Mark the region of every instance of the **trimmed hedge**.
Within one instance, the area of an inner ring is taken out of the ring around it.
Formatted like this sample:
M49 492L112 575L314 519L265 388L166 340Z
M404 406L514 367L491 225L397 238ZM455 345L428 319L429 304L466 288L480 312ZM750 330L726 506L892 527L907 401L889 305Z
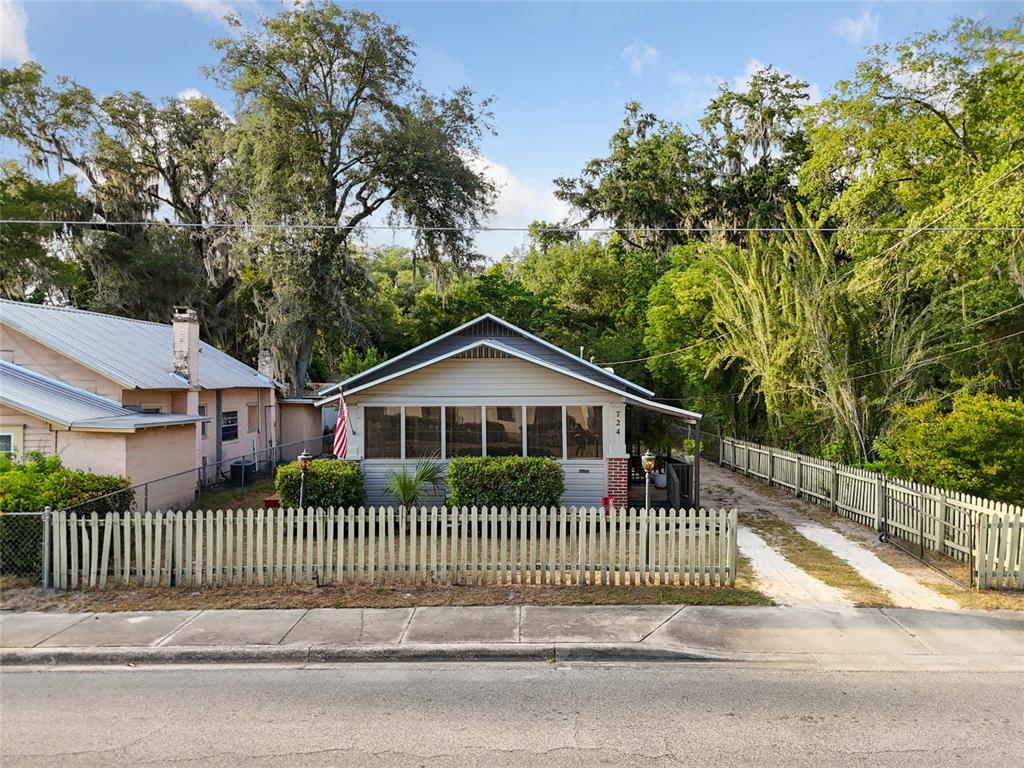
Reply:
M510 457L464 457L452 459L449 465L448 483L449 487L449 504L453 506L526 506L545 507L559 506L565 490L565 482L561 465L556 460L546 457Z
M72 470L63 466L58 456L46 457L39 453L30 453L23 463L12 461L8 456L0 456L0 572L33 577L40 573L42 562L42 517L10 517L9 513L40 513L48 506L55 510L81 504L75 511L80 514L95 512L99 514L130 509L134 501L129 494L121 494L87 503L91 499L129 488L130 484L125 478Z
M343 460L327 459L315 459L311 463L306 482L304 502L306 507L358 507L363 503L364 493L363 476L357 464ZM299 494L301 478L301 471L296 461L278 468L275 480L275 488L283 507L297 507L299 503Z

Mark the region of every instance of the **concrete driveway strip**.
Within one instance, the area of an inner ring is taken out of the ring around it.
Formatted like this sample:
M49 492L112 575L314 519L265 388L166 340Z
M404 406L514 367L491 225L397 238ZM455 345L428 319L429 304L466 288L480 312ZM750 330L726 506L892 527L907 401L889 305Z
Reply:
M265 610L207 610L175 632L159 645L166 646L238 645L263 645L280 643L303 616L305 609L271 609Z
M828 549L839 558L847 562L864 577L889 593L895 603L901 607L917 608L928 610L955 610L959 608L958 603L923 585L915 579L890 566L864 547L836 531L816 523L791 521L802 535Z
M561 642L566 643L639 642L680 610L680 606L522 606L520 633L523 642Z
M782 606L829 608L849 607L853 604L839 591L800 569L767 544L763 538L741 524L737 534L737 544L741 553L750 559L760 589Z
M33 647L70 627L91 617L92 613L50 613L34 612L18 613L0 612L0 648L16 648Z
M413 613L413 608L403 609L312 609L305 614L283 640L282 644L324 645L397 644L406 628Z
M769 607L738 607L694 606L681 611L651 635L646 642L725 652L768 653L824 653L869 654L876 653L899 654L926 654L930 651L878 609L848 609L830 610Z
M518 641L519 619L519 606L481 606L477 607L428 607L416 609L403 639L404 643L514 643Z
M40 643L40 647L138 647L155 645L162 639L198 615L200 611L154 611L148 612L99 613Z

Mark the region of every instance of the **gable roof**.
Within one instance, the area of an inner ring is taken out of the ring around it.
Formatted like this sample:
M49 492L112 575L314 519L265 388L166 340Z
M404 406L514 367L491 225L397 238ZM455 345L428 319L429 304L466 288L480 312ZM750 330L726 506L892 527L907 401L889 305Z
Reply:
M142 389L190 389L188 382L173 372L172 325L119 317L65 307L31 304L0 299L0 322L127 388ZM273 386L271 381L246 364L204 342L200 342L199 385L203 390L246 387L269 388Z
M179 414L145 414L125 408L115 401L78 388L18 365L0 360L0 402L20 411L73 430L90 430L131 431L153 427L195 423L208 417Z
M387 376L397 371L414 366L430 358L481 339L488 339L516 349L535 358L547 361L562 369L584 374L591 379L609 384L613 382L619 387L640 395L653 396L654 393L578 356L572 354L490 313L486 313L401 354L343 381L324 388L318 394L324 397L340 388L347 392L351 386Z
M319 404L335 400L343 394L354 393L453 357L473 355L477 350L490 350L498 355L521 359L613 393L636 405L693 421L701 418L700 414L650 401L652 392L547 342L491 314L485 314L429 341L346 380L322 389Z

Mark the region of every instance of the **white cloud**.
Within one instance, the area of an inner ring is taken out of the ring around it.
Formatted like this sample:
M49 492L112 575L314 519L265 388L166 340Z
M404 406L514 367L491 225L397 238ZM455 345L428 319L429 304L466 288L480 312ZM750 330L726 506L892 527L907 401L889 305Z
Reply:
M194 88L187 88L177 94L177 100L182 101L186 101L199 98L205 98L205 94Z
M871 42L879 37L879 14L873 14L865 8L858 18L846 17L842 18L832 26L832 32L854 45L859 45L864 42Z
M627 63L632 73L639 76L647 69L652 67L657 64L659 57L659 53L658 49L639 41L635 41L622 50L621 57Z
M232 15L237 15L236 9L229 3L222 0L181 0L181 2L195 14L220 22L224 21L225 16Z
M26 35L27 17L23 9L13 0L0 0L0 60L7 60L20 64L28 60L30 56Z
M535 220L559 221L569 214L569 210L566 204L555 197L553 188L530 179L524 179L517 176L506 166L482 156L476 156L469 161L487 176L498 189L495 214L487 223L492 226L503 227L525 227Z

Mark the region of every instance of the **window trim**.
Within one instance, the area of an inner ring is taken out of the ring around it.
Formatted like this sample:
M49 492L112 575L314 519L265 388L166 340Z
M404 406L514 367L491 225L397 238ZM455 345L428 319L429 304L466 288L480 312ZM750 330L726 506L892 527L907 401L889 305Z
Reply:
M201 439L209 439L208 421L200 421L200 427ZM208 405L204 403L200 403L197 407L197 415L204 417L208 416Z
M18 452L18 442L14 432L0 431L0 438L9 437L11 446L10 451L0 450L0 455L7 455L14 460Z
M222 444L237 442L240 438L240 433L238 421L238 410L221 411L219 430L220 439ZM232 438L225 438L224 433L225 426L233 426L235 430L235 436ZM225 423L229 417L228 414L235 414L231 417L234 421L234 425L226 425Z
M248 402L247 400L246 405L247 430L246 434L259 433L259 402ZM250 421L249 417L250 413L250 409L254 409L255 418Z

